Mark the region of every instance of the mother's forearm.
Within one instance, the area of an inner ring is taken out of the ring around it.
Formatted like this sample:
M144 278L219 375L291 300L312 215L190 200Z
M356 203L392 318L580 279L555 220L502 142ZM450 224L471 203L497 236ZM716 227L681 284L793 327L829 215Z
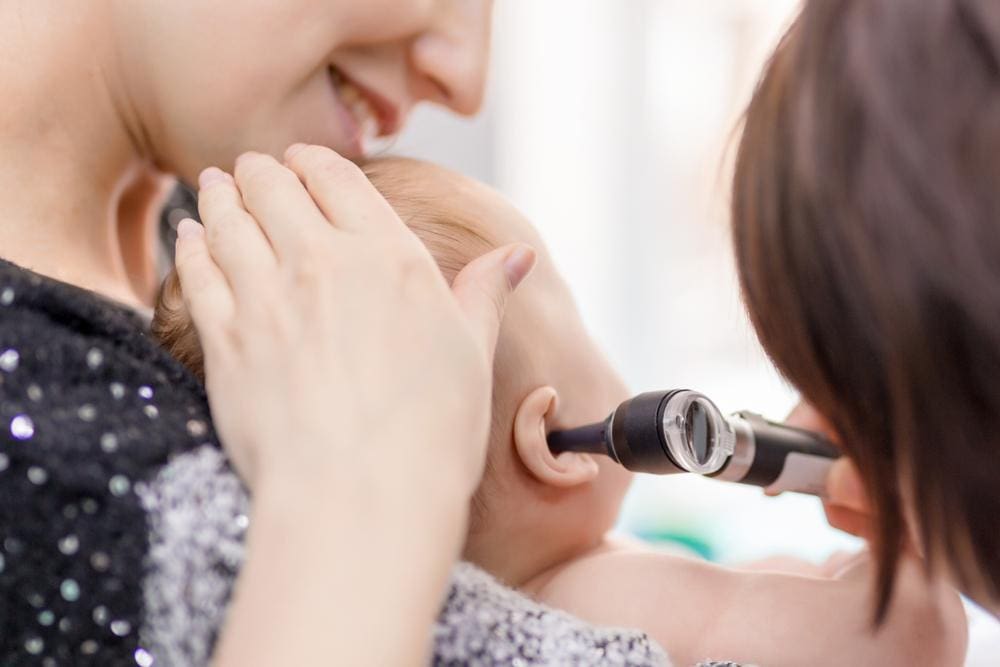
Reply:
M437 488L430 497L421 489L387 488L378 479L359 480L356 475L354 482L340 479L321 488L283 489L265 486L256 495L246 563L241 574L215 656L215 666L246 665L327 664L334 658L338 664L426 665L432 625L440 607L449 572L461 545L467 501L458 491L453 496Z

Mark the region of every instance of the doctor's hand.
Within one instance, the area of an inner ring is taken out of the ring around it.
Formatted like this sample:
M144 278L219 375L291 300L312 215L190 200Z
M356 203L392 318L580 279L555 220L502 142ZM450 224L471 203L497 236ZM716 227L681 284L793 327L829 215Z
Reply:
M871 504L863 484L861 476L854 462L845 456L833 463L827 478L827 497L823 499L824 508L829 524L838 529L870 541L873 536L874 525ZM789 425L823 434L833 443L838 443L838 435L829 423L808 403L802 402L795 407L786 420Z

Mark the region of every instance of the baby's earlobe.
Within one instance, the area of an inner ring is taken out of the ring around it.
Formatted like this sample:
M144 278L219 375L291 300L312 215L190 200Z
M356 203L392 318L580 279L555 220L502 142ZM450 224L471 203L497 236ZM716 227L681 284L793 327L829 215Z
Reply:
M514 443L518 456L531 475L541 482L553 486L568 488L592 481L599 472L598 464L591 455L567 452L554 456L549 449L547 439L547 423L553 416L558 406L558 393L552 386L543 386L534 390L523 399L516 412L513 431Z

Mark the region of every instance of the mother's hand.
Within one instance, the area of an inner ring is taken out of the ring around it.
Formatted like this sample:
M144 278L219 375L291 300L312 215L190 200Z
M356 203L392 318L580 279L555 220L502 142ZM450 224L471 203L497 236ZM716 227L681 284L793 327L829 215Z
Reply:
M422 664L448 572L461 547L470 497L484 466L490 414L492 358L506 298L532 268L535 253L524 245L498 249L469 264L449 288L428 252L355 166L324 148L296 146L288 150L284 165L265 155L247 154L238 161L234 178L215 168L202 174L199 205L205 229L188 219L179 228L177 266L185 299L201 340L213 420L230 457L255 494L246 558L215 656L216 667L245 664L314 664L329 658L328 647L334 645L343 664Z
M266 482L327 483L336 469L398 482L400 477L423 476L437 488L458 485L464 495L472 492L483 466L490 410L492 358L506 297L532 267L534 253L524 245L497 249L467 266L450 290L430 255L355 165L323 147L292 146L283 164L266 155L246 154L237 161L234 178L215 168L202 174L199 206L206 234L192 221L181 226L177 263L183 291L205 351L206 381L216 426L236 466L252 489Z

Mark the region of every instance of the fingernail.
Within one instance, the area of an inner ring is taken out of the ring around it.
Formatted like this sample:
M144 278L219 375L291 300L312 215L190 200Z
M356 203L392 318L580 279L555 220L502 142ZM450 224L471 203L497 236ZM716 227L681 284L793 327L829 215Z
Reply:
M307 145L303 143L297 143L290 146L286 151L284 156L286 160L291 160L294 156L307 147Z
M181 220L177 227L177 235L178 239L186 239L198 237L204 235L204 229L202 225L190 218L186 218Z
M201 172L199 179L199 188L203 189L213 184L229 181L231 177L227 173L216 167L209 167Z
M536 253L534 249L526 245L519 245L509 254L504 261L504 268L511 288L514 289L524 280L534 267L536 260Z

